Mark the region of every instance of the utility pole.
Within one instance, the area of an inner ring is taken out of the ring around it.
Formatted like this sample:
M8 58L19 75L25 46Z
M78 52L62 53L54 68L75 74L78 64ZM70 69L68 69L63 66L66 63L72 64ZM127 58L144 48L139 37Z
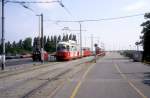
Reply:
M79 22L80 28L80 57L82 57L82 27L81 22Z
M85 48L86 46L86 42L87 38L85 36Z
M40 48L41 52L41 60L42 64L44 61L44 57L43 52L44 54L44 49L43 36L43 14L41 13L40 15L36 15L40 17L40 24L39 22L40 28L39 28L41 35L40 33L41 37L41 41L40 39L41 45L41 50Z
M2 42L2 64L1 69L4 70L5 68L5 37L4 26L5 22L4 24L4 17L5 19L4 14L4 8L5 2L4 1L6 0L1 0L2 14L1 18L2 24L1 32L2 34L2 40L1 38Z
M41 14L41 62L44 62L44 55L43 52L44 54L44 49L43 36L43 14Z
M41 35L41 18L38 14L37 16L39 16L39 39Z
M93 34L91 34L91 50L93 53Z

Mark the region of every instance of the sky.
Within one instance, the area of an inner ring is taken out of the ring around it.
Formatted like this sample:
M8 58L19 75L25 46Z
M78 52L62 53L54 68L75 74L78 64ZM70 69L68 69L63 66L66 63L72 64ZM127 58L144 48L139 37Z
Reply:
M35 15L42 13L43 13L44 17L44 35L48 36L55 35L62 35L68 33L77 34L75 35L79 36L79 31L71 31L71 32L61 30L65 27L67 27L72 30L79 30L79 23L57 23L53 21L47 21L50 20L61 20L74 21L89 19L95 19L112 18L116 17L132 15L137 14L148 12L150 11L150 6L147 4L150 4L150 0L62 0L63 3L67 9L67 11L63 8L57 3L45 4L27 4L25 5L32 9L33 10L26 9L19 4L7 3L5 5L5 31L6 41L18 41L19 39L23 39L27 37L33 37L38 36L39 32L39 18ZM87 31L82 31L83 46L90 47L91 47L91 35L93 35L94 41L94 43L99 43L99 46L101 46L103 42L106 50L121 49L136 49L135 44L135 42L139 40L139 37L141 34L142 27L139 25L143 22L146 21L143 15L140 16L123 19L92 22L83 22L82 25L82 30L86 30ZM31 0L34 1L53 1L51 0ZM30 0L24 0L27 1L32 1ZM23 0L19 0L17 1L21 1Z

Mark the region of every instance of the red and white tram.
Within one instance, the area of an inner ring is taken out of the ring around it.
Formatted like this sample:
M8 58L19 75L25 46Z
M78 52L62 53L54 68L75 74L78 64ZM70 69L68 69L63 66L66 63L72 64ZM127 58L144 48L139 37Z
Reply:
M92 51L91 53L90 48L86 47L84 48L83 49L83 55L82 53L83 57L91 56L92 55Z
M57 45L56 59L59 60L68 60L75 59L80 57L80 50L79 46L75 41L69 40L70 41L63 42L59 42Z

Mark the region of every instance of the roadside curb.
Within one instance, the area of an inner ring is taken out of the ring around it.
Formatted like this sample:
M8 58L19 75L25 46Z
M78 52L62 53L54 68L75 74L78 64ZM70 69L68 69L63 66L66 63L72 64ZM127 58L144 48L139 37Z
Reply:
M145 61L142 63L149 64L150 64L150 62L146 61Z

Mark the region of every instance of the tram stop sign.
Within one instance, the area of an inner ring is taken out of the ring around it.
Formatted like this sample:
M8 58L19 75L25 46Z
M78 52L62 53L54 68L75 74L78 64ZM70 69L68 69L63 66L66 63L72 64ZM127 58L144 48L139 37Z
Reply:
M96 44L93 45L96 47L98 47L98 45Z

